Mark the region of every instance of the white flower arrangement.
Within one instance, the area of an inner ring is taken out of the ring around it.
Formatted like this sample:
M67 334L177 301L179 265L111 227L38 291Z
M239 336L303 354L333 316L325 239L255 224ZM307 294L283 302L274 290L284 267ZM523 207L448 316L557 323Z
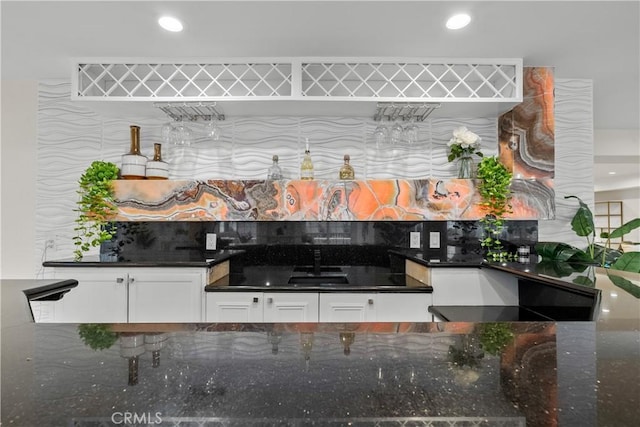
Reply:
M453 136L447 144L450 148L450 152L448 156L448 161L451 162L460 156L475 154L480 157L484 155L479 151L479 147L481 139L478 135L468 130L466 127L462 126L453 131Z

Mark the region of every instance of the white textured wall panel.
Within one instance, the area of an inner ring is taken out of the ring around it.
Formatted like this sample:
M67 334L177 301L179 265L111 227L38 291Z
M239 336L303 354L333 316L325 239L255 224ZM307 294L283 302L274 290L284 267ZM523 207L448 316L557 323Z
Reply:
M582 237L578 237L572 229L570 223L579 203L574 199L563 199L568 195L574 195L579 197L593 209L594 203L593 154L593 124L592 81L576 79L555 79L555 173L556 219L548 221L539 221L539 241L562 241L581 248L586 247L586 240Z
M429 119L419 124L419 141L411 146L404 144L376 147L371 134L377 125L371 118L269 117L229 118L218 125L224 130L221 140L213 141L205 136L202 123L188 124L192 129L194 141L191 147L183 152L175 147L163 145L163 157L170 163L170 178L264 179L273 154L278 154L285 177L297 179L304 149L304 138L308 136L317 179L336 179L344 154L349 154L358 179L391 178L455 177L457 171L455 163L447 163L447 144L455 127L464 125L482 137L482 151L487 155L497 155L497 119L472 118L468 119ZM129 150L129 125L134 124L141 126L141 141L143 154L152 157L153 143L160 142L162 126L169 119L114 118L95 113L85 104L70 101L70 83L41 82L39 89L37 157L38 161L35 271L40 271L45 241L50 238L55 239L55 248L46 252L46 260L72 257L77 180L94 159L111 161L119 165L121 156ZM558 208L558 221L541 221L540 240L559 240L572 241L572 233L567 224L575 204L562 198L566 193L579 195L593 205L591 83L583 80L556 80L556 201ZM185 155L192 163L179 165L178 158Z

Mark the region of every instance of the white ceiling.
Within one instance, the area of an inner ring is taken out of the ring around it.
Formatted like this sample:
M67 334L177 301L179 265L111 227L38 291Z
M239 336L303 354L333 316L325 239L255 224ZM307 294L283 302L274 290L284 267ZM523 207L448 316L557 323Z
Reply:
M5 1L0 2L2 57L1 67L2 79L29 79L70 78L72 57L163 57L167 58L281 56L393 56L398 57L523 58L525 66L554 66L556 78L579 78L593 80L595 128L640 130L640 1L465 1L225 1L41 1ZM472 15L472 23L460 32L445 30L444 23L449 14L464 10ZM171 14L183 20L186 29L181 33L166 33L155 23L162 14ZM633 154L639 156L635 161L621 167L638 176L640 153L640 141L636 141Z

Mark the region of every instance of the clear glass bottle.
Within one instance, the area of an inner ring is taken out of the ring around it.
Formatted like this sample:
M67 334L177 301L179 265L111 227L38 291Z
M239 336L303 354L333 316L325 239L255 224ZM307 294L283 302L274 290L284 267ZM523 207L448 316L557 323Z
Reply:
M281 180L283 177L281 167L280 169L278 162L279 158L276 154L272 158L273 162L271 166L268 170L267 177L268 180Z
M306 141L306 147L304 156L301 164L300 173L300 178L303 180L314 180L314 170L313 163L311 157L309 148L308 139Z
M342 180L351 180L355 179L355 174L354 169L350 164L350 157L347 153L344 156L344 163L339 172L339 179Z

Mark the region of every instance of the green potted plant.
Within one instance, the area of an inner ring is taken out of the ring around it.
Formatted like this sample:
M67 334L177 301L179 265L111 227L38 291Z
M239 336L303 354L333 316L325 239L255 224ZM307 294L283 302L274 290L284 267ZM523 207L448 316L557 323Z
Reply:
M478 189L481 199L480 205L487 214L480 221L484 230L484 237L481 242L481 246L486 250L487 260L496 261L513 258L514 254L506 252L500 238L504 225L504 216L512 211L510 203L512 173L501 163L497 157L483 157L478 166L477 177L479 181Z
M571 221L572 230L580 237L585 237L587 245L585 249L580 249L565 243L557 242L537 242L535 251L545 260L574 263L591 263L604 267L624 271L640 273L640 252L628 252L624 253L595 243L596 231L592 213L588 205L583 202L579 197L571 195L564 199L577 199L579 206ZM621 237L633 230L640 227L640 218L635 218L609 233L605 232L601 233L601 237L608 239Z
M591 210L581 199L575 196L565 196L565 200L573 198L578 200L579 206L571 222L572 228L577 235L586 238L587 246L584 250L562 242L538 242L535 247L537 254L543 257L539 265L552 265L555 270L564 271L569 273L586 264L598 266L610 269L636 273L640 273L640 252L621 252L595 243L595 226ZM632 282L620 276L606 273L612 283L635 297L640 299L640 288ZM608 241L612 238L621 237L633 230L640 227L640 218L635 218L609 233L604 232L600 235Z
M77 203L78 216L75 221L76 225L74 229L77 235L73 238L75 247L74 256L76 261L81 260L84 253L92 247L96 247L113 237L110 225L116 210L114 199L113 180L117 179L119 170L115 164L102 161L94 161L81 176L78 182L79 186L78 193L80 197Z

